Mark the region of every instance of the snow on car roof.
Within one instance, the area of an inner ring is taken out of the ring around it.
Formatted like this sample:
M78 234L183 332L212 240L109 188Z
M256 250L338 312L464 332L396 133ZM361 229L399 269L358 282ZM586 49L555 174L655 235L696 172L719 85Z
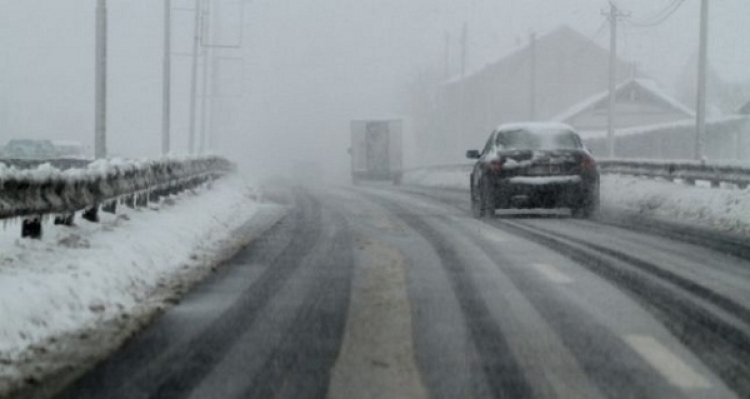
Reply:
M499 131L525 130L540 134L554 134L566 131L569 132L575 132L574 128L567 124L558 122L519 122L515 123L511 123L498 126L496 130Z

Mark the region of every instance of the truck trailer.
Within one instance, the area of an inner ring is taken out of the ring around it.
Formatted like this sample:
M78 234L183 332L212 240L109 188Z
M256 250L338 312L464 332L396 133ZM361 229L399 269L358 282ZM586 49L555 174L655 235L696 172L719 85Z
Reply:
M357 120L351 121L351 146L350 150L351 160L351 170L352 182L356 184L362 181L392 181L395 185L400 183L402 168L402 139L403 121L399 119L382 119L380 120Z

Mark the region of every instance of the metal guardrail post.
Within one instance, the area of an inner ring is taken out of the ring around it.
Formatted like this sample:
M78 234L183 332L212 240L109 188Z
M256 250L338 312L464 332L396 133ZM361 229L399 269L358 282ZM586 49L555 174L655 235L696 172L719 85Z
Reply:
M41 239L42 237L42 217L30 217L32 218L27 218L22 221L22 230L21 234L22 238Z
M94 206L87 209L82 213L81 217L86 220L93 223L98 223L99 221L99 206L97 205L98 206Z
M64 214L55 216L54 223L56 225L72 226L74 224L75 214L76 213L68 213Z
M109 201L102 205L101 210L104 212L112 214L116 214L117 208L117 201L115 200L111 200L113 201Z
M131 209L134 209L136 200L134 195L128 195L123 198L122 201L125 206Z

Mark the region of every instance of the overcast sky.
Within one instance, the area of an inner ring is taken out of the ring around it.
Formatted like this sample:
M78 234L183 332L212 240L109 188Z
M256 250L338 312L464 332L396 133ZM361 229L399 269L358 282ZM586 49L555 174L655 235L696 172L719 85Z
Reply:
M246 4L241 50L225 51L222 87L232 98L221 101L217 107L216 149L239 159L250 170L280 164L292 168L296 159L329 158L337 167L345 167L349 119L395 115L401 110L404 87L416 72L428 68L442 69L445 33L450 34L456 67L461 25L469 25L469 67L476 68L524 43L531 31L546 32L566 23L606 47L609 38L601 12L608 4L601 0L255 0ZM93 96L94 0L0 0L0 138L2 142L14 137L63 138L91 143L93 135ZM109 0L109 151L128 156L152 156L158 154L161 117L161 63L163 4L154 0ZM674 79L697 48L699 0L687 0L664 24L646 30L623 24L620 45L623 58L640 62L644 71L658 80L668 90L673 89ZM712 2L710 56L714 67L726 80L750 81L750 0L723 0ZM189 51L192 16L189 11L174 11L175 52L174 61L174 150L186 151L189 58L180 53ZM636 21L647 20L673 0L620 0L616 2ZM236 0L225 0L226 24L221 41L239 40ZM192 6L189 0L173 0L176 9Z

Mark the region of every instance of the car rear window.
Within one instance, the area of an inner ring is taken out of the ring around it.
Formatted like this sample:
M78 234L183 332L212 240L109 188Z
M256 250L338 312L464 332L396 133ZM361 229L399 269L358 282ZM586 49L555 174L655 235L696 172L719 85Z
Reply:
M506 150L545 150L568 149L577 149L581 148L580 141L574 132L567 131L545 132L538 132L522 129L499 132L497 136L496 143L499 148Z

